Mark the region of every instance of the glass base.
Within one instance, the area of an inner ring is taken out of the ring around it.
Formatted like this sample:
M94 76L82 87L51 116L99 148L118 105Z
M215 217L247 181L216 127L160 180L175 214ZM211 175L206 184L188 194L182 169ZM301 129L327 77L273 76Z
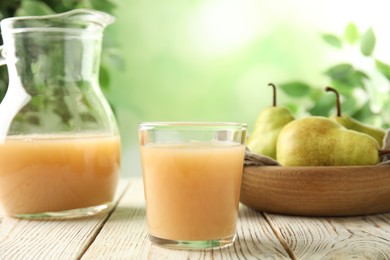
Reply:
M157 245L167 248L173 249L194 250L209 249L220 248L229 246L233 244L236 236L234 235L230 237L220 239L206 240L186 241L188 240L172 240L159 238L149 234L149 238L151 242Z
M11 217L14 217L23 219L38 220L49 220L64 219L79 218L84 217L91 216L102 213L107 212L112 208L112 203L110 202L111 203L106 203L90 207L85 208L81 208L69 210L60 211L52 212L44 212L25 214L16 214Z

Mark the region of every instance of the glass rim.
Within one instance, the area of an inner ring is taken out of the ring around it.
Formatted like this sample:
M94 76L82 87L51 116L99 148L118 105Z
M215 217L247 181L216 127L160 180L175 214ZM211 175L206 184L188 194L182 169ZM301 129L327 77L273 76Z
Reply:
M242 129L246 129L248 124L244 123L232 122L206 122L184 121L176 121L178 122L170 121L158 121L154 122L140 122L139 125L139 129L152 128L160 128L180 127L189 128L193 127L197 128L198 127L224 128L225 127L230 128L230 127Z

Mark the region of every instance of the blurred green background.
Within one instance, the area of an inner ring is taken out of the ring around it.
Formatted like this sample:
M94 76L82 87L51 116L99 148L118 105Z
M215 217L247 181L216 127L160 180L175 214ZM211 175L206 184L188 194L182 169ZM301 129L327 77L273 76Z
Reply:
M321 1L300 0L296 1L234 0L196 0L192 1L170 0L154 1L148 0L42 1L24 0L26 13L32 10L27 4L45 1L52 10L62 2L67 3L68 7L87 7L109 11L116 16L117 21L105 31L105 50L102 57L102 79L105 94L115 109L123 142L123 157L122 176L141 176L137 131L138 123L144 121L234 121L247 123L250 132L261 109L271 105L273 91L266 85L271 82L281 86L278 103L289 106L298 117L308 114L333 114L333 96L326 98L322 88L330 84L340 89L345 96L344 110L359 119L378 126L388 127L390 122L390 52L390 39L388 27L390 18L386 1L339 1L335 0Z
M124 175L133 176L140 174L137 140L137 122L144 121L227 121L247 122L250 132L260 110L267 106L271 105L272 93L266 83L271 82L278 84L290 81L304 81L321 89L331 82L323 73L336 62L348 61L369 71L374 71L371 60L364 57L354 50L333 48L321 38L322 33L343 34L345 26L353 21L363 32L371 27L375 29L376 38L375 57L381 57L384 62L390 62L390 38L388 28L390 18L386 13L387 5L380 1L313 1L211 0L185 1L176 0L154 1L150 0L138 1L118 1L116 10L117 22L108 30L118 38L125 62L124 70L112 71L112 87L108 95L111 101L115 104L124 142ZM310 103L309 99L293 100L287 95L279 90L279 104L294 103L304 106ZM389 82L378 76L376 82L383 85L385 93L389 97Z

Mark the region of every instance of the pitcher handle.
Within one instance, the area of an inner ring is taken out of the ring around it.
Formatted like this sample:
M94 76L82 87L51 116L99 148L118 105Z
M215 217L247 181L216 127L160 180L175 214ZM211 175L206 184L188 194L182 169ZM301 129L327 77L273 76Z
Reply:
M6 63L6 60L4 56L5 56L4 54L3 45L1 45L0 48L0 66L3 65L7 64Z
M0 104L0 144L3 143L7 135L10 126L13 119L20 110L32 97L27 93L23 87L19 77L13 77L14 85L8 88L6 94ZM6 60L4 50L4 46L0 46L0 66L6 64Z

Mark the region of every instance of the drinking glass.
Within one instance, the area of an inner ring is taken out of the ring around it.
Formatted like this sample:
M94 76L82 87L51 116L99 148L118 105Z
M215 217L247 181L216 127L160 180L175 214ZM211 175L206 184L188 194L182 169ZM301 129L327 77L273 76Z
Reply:
M232 244L235 239L241 181L242 177L245 148L244 144L246 132L246 125L238 123L207 123L185 122L148 122L139 124L139 134L147 217L149 238L153 243L167 247L179 249L201 249L226 246Z

